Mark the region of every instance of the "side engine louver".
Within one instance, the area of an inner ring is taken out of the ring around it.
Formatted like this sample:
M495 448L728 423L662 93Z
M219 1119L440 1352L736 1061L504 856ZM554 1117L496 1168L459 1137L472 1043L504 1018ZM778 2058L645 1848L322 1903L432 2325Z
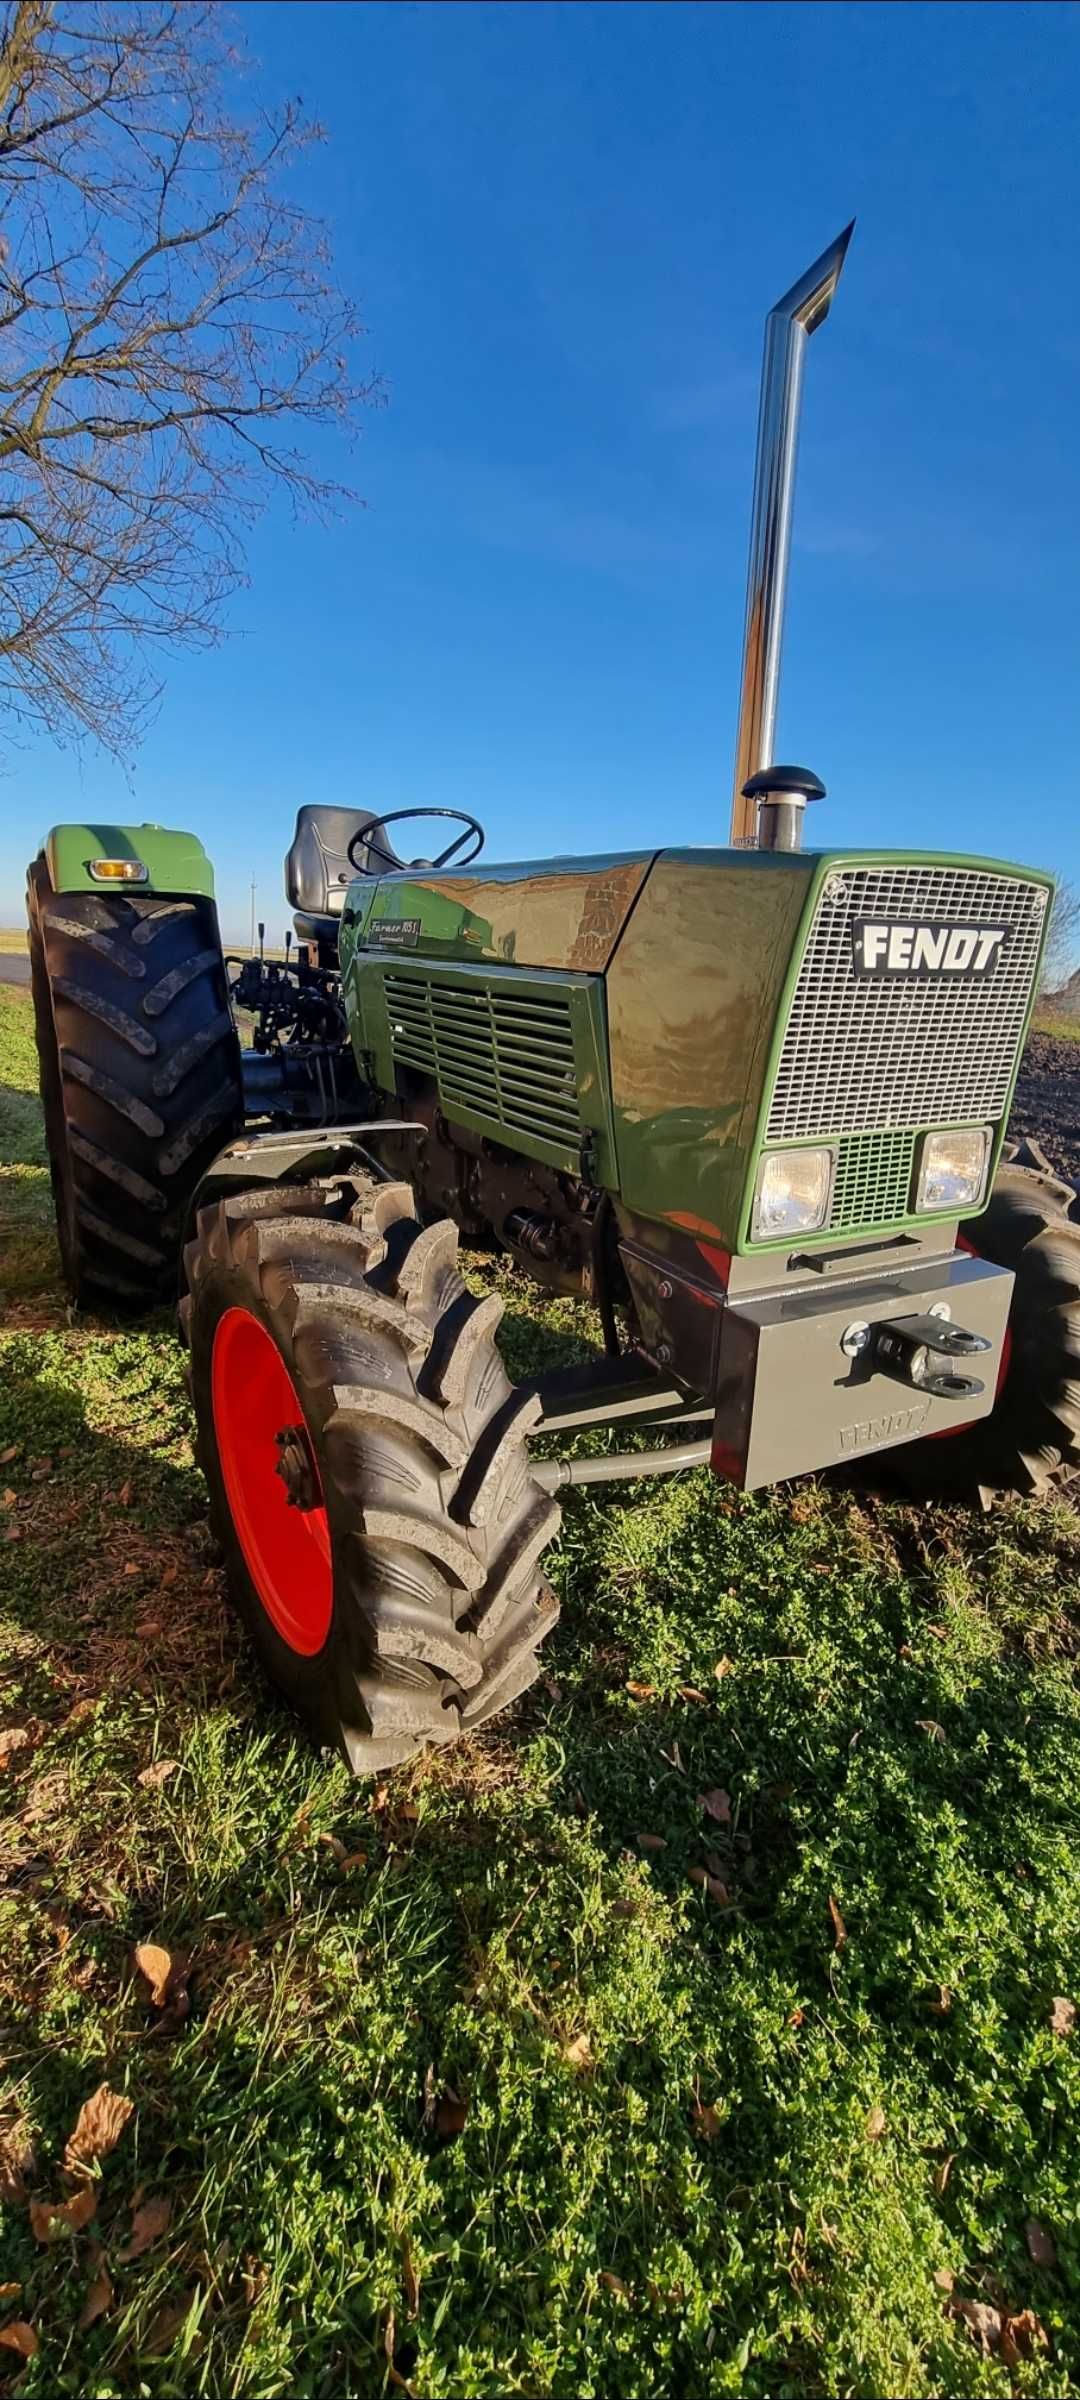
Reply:
M573 1025L569 998L555 989L539 994L388 971L385 978L385 997L394 1061L434 1077L443 1107L467 1114L576 1158L583 1130L578 1102Z

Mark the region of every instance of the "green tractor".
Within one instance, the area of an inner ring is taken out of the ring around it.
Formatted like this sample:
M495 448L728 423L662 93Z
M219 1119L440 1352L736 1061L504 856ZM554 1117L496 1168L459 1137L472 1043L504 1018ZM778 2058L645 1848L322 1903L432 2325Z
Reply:
M1040 1163L999 1162L1053 897L1046 874L974 856L801 849L805 806L824 795L816 776L771 764L802 354L829 307L848 241L842 235L767 319L732 843L480 866L481 827L458 812L302 807L285 874L300 946L282 962L224 957L206 854L192 837L147 825L58 827L29 871L30 940L42 1087L63 1266L77 1302L128 1308L178 1298L202 1462L233 1598L265 1667L314 1732L366 1773L480 1726L529 1683L558 1610L542 1562L559 1524L559 1488L704 1465L746 1490L896 1450L927 1489L1037 1487L1080 1461L1080 1232L1069 1221L1074 1195ZM592 1302L604 1339L587 1364L512 1384L496 1344L500 1299L471 1293L459 1273L458 1241L507 1253L538 1285ZM567 1458L550 1439L589 1426L628 1427L639 1447ZM434 858L407 862L392 845L405 814L437 820Z

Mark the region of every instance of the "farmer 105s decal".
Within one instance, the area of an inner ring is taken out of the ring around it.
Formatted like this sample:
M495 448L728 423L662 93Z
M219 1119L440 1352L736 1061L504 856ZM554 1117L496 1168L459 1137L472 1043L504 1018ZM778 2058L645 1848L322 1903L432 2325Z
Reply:
M301 948L281 962L225 960L202 847L156 826L55 828L29 872L30 936L43 1094L63 1265L78 1300L136 1306L179 1294L202 1462L233 1595L266 1667L314 1730L364 1772L480 1725L530 1681L557 1609L541 1563L559 1523L558 1489L705 1463L746 1489L893 1448L928 1489L1037 1485L1080 1459L1080 1236L1069 1219L1073 1196L1037 1159L999 1161L1039 970L1052 887L1041 872L967 856L802 850L802 818L824 788L810 771L771 764L802 351L829 307L847 234L780 301L767 322L731 847L662 847L480 867L481 827L460 812L301 807L285 873ZM496 1347L500 1300L469 1293L458 1269L458 1240L507 1252L540 1285L592 1301L604 1342L586 1365L512 1385ZM600 1424L650 1436L646 1447L574 1459L548 1439ZM433 820L435 857L403 861L398 823ZM236 1012L255 1023L242 1053Z

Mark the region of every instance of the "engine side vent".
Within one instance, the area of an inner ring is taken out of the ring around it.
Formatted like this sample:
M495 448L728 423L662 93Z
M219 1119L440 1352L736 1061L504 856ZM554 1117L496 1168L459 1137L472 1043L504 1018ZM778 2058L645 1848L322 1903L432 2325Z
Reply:
M385 996L394 1060L435 1078L443 1108L483 1119L497 1135L499 1127L576 1158L582 1135L572 1017L568 996L555 990L538 994L470 983L388 972L385 977Z

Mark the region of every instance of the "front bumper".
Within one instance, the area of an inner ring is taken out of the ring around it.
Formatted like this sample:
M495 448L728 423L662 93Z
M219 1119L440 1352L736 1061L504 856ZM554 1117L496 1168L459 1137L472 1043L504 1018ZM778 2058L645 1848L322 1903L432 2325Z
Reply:
M849 1280L730 1299L721 1316L712 1464L716 1472L749 1490L953 1429L988 1415L994 1406L1014 1278L1011 1273L961 1251L927 1261ZM945 1309L953 1323L983 1337L989 1344L965 1369L981 1388L940 1398L884 1370L871 1345L852 1356L842 1346L853 1325L874 1327Z

